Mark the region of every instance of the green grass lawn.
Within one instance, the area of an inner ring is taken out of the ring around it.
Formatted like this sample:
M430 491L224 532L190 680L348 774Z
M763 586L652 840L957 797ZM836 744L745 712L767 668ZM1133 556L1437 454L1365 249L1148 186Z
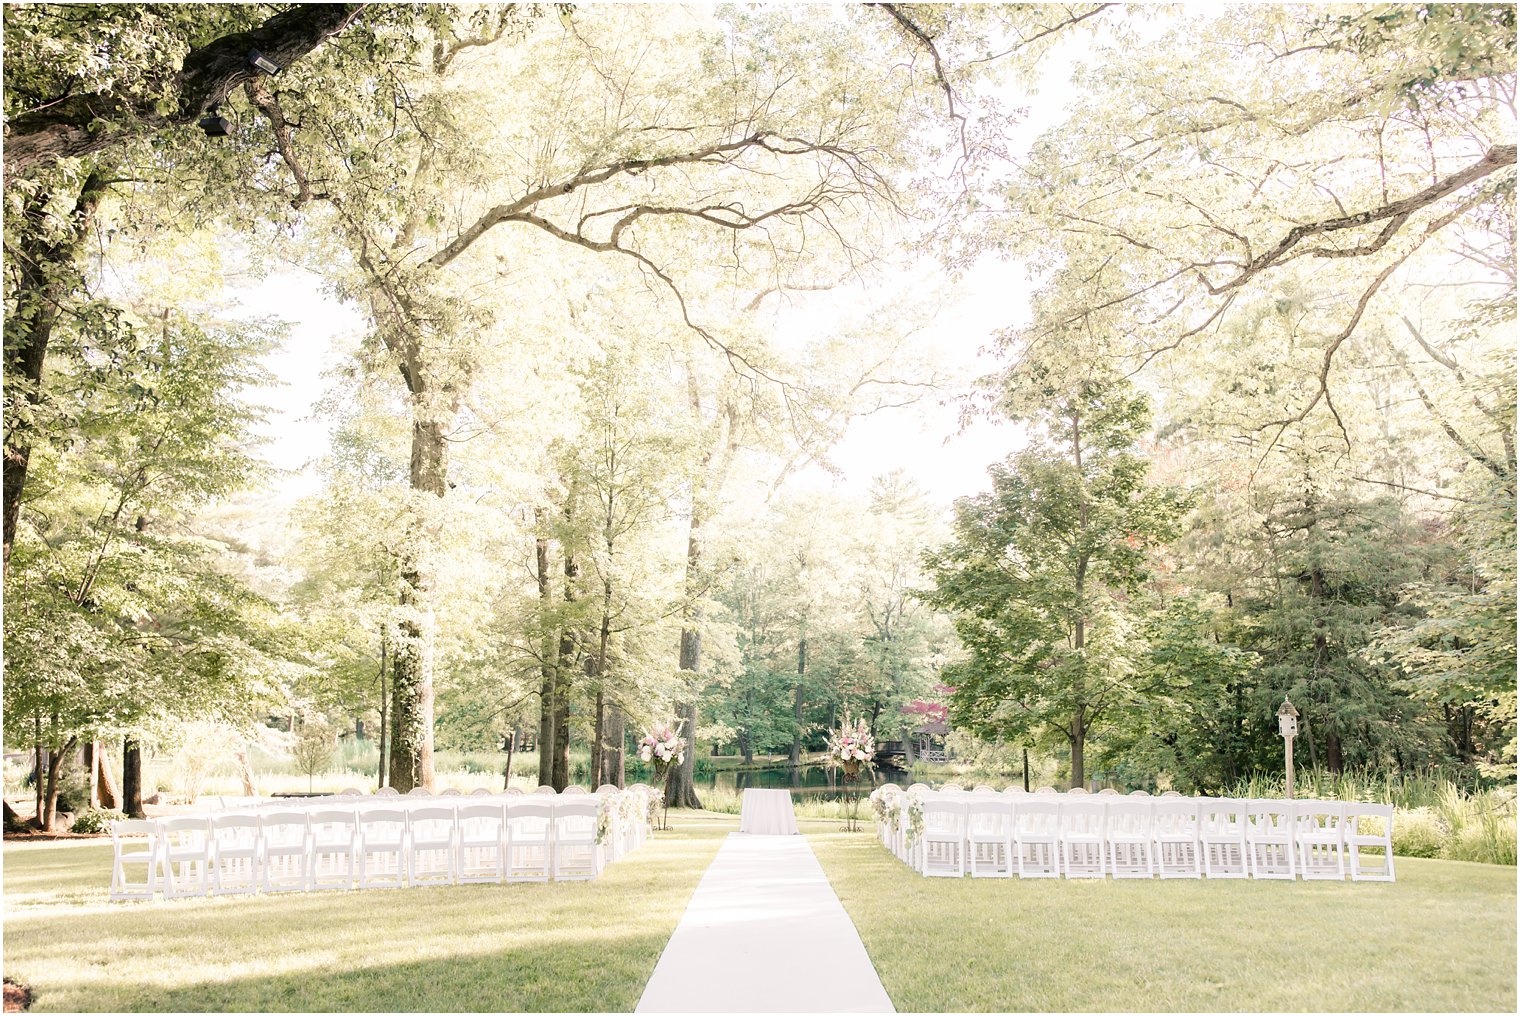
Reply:
M891 856L870 834L841 834L836 824L808 820L803 828L899 1011L1012 1011L1343 1010L1514 1011L1516 1002L1516 870L1511 867L1399 857L1397 883L1212 881L1090 881L921 878Z
M5 975L33 986L35 1010L604 1011L632 1011L691 894L727 832L738 827L732 816L672 812L673 831L656 836L593 882L469 886L125 903L107 901L111 847L98 843L4 845Z

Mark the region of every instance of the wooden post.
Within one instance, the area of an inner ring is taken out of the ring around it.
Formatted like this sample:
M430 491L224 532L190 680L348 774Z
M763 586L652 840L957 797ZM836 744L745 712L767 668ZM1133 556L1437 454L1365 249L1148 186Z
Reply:
M1293 755L1293 737L1288 735L1285 739L1286 771L1286 800L1294 800L1294 785L1295 781Z

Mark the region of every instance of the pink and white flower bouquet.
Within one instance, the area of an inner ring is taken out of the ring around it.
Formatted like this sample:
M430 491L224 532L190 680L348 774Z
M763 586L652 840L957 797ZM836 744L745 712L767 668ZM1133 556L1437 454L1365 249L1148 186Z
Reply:
M639 756L643 762L653 765L655 772L655 787L663 801L668 772L673 767L682 763L687 742L681 737L677 728L667 722L658 726L639 741ZM661 822L661 828L668 828L668 801L664 801L666 820Z
M663 772L673 765L681 764L684 760L685 741L669 723L658 726L639 741L639 756L646 763L653 763L658 771Z
M828 743L828 756L830 764L843 768L847 777L853 779L863 766L870 765L876 751L876 744L866 719L852 721L847 717L840 727L829 732Z

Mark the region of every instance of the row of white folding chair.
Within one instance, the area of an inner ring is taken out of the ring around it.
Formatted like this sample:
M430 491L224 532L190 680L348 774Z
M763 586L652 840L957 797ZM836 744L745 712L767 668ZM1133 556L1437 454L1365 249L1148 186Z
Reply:
M511 831L513 819L535 812L538 799L497 794L433 805L414 799L397 799L387 808L372 799L334 798L329 805L153 820L126 820L113 824L112 899L134 899L152 895L161 885L168 890L171 875L160 870L167 865L179 865L180 884L195 886L192 896L221 878L223 892L233 891L229 884L248 880L238 871L253 864L266 864L268 872L288 888L298 888L300 878L321 880L330 868L339 881L359 871L352 862L343 862L343 844L353 842L361 823L373 826L381 820L371 814L395 810L422 822L421 808L448 808L459 819L473 820L506 809L507 820L501 829ZM612 794L612 818L605 843L595 844L597 816L591 813L590 831L598 865L612 862L642 844L647 836L650 788L638 783L625 792L606 784L585 802L545 802L555 813L571 806L578 812L601 807L603 795ZM571 840L584 838L585 824L572 838L559 823L557 844L564 848L548 858L554 878L585 877L586 845ZM515 837L519 852L499 851L503 878L526 880L534 863L542 868L545 857L520 834ZM471 833L465 821L458 834L475 855L491 840ZM315 865L297 877L291 870L319 844ZM140 863L147 868L144 882L132 883L126 869ZM387 862L395 875L400 869L377 849L371 868ZM250 852L251 824L238 816L258 821L257 848ZM289 831L292 822L309 831L310 838ZM469 869L469 857L459 857L456 872ZM267 830L282 823L288 828L284 835ZM371 835L370 843L396 841ZM509 860L523 861L514 875ZM412 878L424 877L414 865ZM216 826L225 830L222 836L215 835ZM623 808L624 794L632 800Z
M582 802L523 801L504 805L481 802L401 808L331 809L225 813L209 817L183 816L153 821L131 820L115 823L111 898L147 898L160 888L166 897L338 888L452 883L456 881L547 881L595 877L604 862L604 852L596 840L600 801L590 797ZM146 866L144 881L132 883L127 868L141 863ZM137 850L126 836L146 835L146 844Z
M1059 800L1029 796L1017 802L985 794L921 795L925 830L920 843L903 843L904 814L883 836L898 856L926 874L1010 876L1016 867L1021 877L1103 877L1166 877L1344 878L1348 865L1353 880L1392 880L1391 806L1340 802L1172 798ZM1369 833L1359 830L1363 818L1377 827ZM895 805L905 813L908 802L902 796ZM1370 864L1363 850L1379 851Z

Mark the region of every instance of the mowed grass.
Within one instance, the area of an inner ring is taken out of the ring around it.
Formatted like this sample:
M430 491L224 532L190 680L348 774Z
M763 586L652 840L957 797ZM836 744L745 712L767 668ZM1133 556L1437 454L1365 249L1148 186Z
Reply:
M736 819L707 813L671 812L672 831L655 834L644 846L590 882L466 886L124 903L108 901L110 845L6 844L4 852L5 973L33 987L36 1011L632 1011L693 891Z
M870 834L840 834L837 823L803 822L816 855L852 919L897 1011L1516 1011L1516 875L1513 867L1398 857L1396 884L1222 880L1114 881L923 878L899 862Z

